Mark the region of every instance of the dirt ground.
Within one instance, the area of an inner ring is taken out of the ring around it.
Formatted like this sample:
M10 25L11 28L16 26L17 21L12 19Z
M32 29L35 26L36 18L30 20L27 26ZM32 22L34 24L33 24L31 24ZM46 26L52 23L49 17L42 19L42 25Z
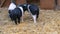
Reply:
M24 22L19 23L21 24L15 25L15 23L11 21L8 15L8 13L7 8L0 8L0 34L60 34L60 11L48 10L40 10L39 19L38 17L37 23L33 23L33 21L30 15L28 14L30 13L25 12L24 21Z

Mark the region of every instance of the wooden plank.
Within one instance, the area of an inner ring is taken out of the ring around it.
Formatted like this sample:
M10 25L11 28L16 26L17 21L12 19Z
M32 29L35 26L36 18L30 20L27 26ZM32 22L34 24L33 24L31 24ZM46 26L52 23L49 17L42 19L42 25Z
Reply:
M16 0L16 4L22 4L26 3L26 0Z
M55 0L40 0L40 5L41 9L54 9L55 5Z
M1 8L2 6L6 0L2 0L1 4L0 5Z

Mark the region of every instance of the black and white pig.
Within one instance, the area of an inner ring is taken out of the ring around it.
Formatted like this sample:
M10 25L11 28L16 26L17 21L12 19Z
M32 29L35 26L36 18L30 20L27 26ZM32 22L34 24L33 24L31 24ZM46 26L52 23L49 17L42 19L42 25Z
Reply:
M15 22L16 25L18 21L19 24L20 22L20 18L22 17L23 9L22 7L17 7L15 2L12 0L9 6L8 10L9 16L11 19L11 20ZM23 17L22 20L23 22Z
M33 4L21 4L23 5L19 5L17 6L22 6L24 11L26 11L27 10L31 15L33 18L35 24L36 22L36 21L39 15L39 10L38 6L37 6Z

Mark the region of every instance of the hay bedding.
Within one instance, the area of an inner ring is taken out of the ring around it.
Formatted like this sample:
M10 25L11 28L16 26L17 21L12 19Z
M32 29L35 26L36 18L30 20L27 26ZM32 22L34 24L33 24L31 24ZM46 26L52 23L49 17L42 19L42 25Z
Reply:
M25 13L24 22L22 22L18 25L15 25L14 22L11 21L8 16L7 8L0 8L0 34L60 34L60 11L46 10L41 10L40 13L39 17L37 21L37 25L33 23L33 20L32 19L27 12Z

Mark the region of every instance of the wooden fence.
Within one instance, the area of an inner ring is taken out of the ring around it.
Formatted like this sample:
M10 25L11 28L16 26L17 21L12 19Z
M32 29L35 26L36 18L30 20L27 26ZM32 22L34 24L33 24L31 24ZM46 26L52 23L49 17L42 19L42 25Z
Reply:
M16 0L17 5L18 4L31 3L39 5L41 8L42 9L53 9L57 8L55 7L60 8L60 0ZM0 7L8 7L10 3L10 0L0 0Z

